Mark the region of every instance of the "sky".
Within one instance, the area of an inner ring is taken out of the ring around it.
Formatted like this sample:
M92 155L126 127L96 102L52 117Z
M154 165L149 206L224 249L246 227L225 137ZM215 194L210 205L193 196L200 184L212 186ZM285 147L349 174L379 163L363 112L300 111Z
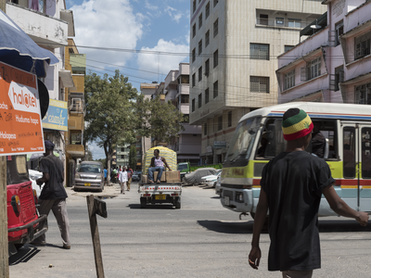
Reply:
M185 0L73 0L66 0L67 9L73 11L75 31L74 40L79 52L86 55L86 74L93 72L101 76L106 73L112 76L117 68L127 78L133 87L140 91L140 83L162 82L170 71L178 69L180 62L189 62L190 24L190 1ZM96 148L92 144L89 148L92 152L94 159L105 158L104 150Z

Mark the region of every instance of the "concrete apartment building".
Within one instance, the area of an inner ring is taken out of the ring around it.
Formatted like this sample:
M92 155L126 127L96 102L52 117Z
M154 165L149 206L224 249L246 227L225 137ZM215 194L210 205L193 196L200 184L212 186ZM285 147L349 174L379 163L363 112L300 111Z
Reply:
M321 16L326 10L326 6L322 5L320 1L302 0L284 0L276 1L254 0L191 0L191 18L190 49L191 53L190 74L190 97L189 101L190 111L190 124L202 126L201 156L203 164L222 163L237 122L246 113L256 108L273 105L278 102L278 86L275 72L278 68L277 57L300 42L300 30Z
M68 103L68 130L65 135L66 168L67 174L66 182L68 186L73 186L74 180L76 166L80 160L84 160L86 154L85 149L84 135L85 125L84 117L85 115L85 104L84 100L86 65L86 54L80 54L72 38L68 38L68 46L65 47L65 69L72 73L72 78L74 87L66 88L65 91L65 99Z
M74 84L70 70L65 70L65 48L68 44L68 37L74 37L74 33L73 16L72 12L66 9L65 1L57 0L36 1L20 0L6 0L5 13L27 34L41 47L51 51L57 58L60 62L46 67L46 76L38 79L47 88L49 96L49 107L46 114L42 120L44 138L52 140L55 144L55 151L59 154L61 159L65 162L66 158L65 153L65 135L68 130L68 103L65 97L65 92L66 88L73 88Z
M317 20L316 24L301 31L303 35L312 35L289 51L278 57L279 68L277 74L280 90L279 99L280 103L291 101L312 101L365 104L371 104L371 0L326 0L321 3L327 6L327 13Z
M171 70L164 80L161 95L164 95L165 101L171 101L181 113L185 115L186 119L189 119L189 85L190 87L189 77L190 67L188 63L179 63L179 70ZM172 149L177 152L177 158L178 162L184 162L188 161L193 165L198 165L200 161L199 157L201 142L201 126L191 125L187 122L182 123L184 130L179 132L179 136L175 142L168 142L168 146Z
M190 67L188 63L180 63L178 70L172 70L168 73L163 82L150 84L144 83L141 84L141 92L145 97L152 98L159 96L161 101L171 101L181 113L183 113L188 120L190 111L189 106L189 73ZM198 165L200 162L201 126L191 125L187 122L182 123L184 130L180 131L177 139L172 142L167 142L167 147L168 147L177 152L177 158L178 162L184 162L188 161L193 165ZM158 143L154 142L150 145L152 146Z

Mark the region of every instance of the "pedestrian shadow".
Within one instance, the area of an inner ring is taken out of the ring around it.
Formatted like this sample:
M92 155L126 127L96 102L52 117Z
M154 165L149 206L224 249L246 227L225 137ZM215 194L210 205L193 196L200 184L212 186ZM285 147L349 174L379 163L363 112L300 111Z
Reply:
M209 230L220 233L235 234L251 234L253 230L253 221L251 220L245 221L247 220L239 221L230 221L210 220L198 220L197 223L201 226Z
M318 223L319 231L324 233L335 232L371 232L371 221L364 227L359 224L359 223L352 219L325 220L320 218Z
M251 234L253 230L253 220L232 221L208 220L198 220L197 223L203 227L209 230L220 233L235 234ZM319 220L319 225L318 225L320 233L339 232L371 232L371 221L364 227L360 225L356 221L352 220L345 220L342 219L338 220ZM266 223L262 231L264 233L268 233L268 227Z

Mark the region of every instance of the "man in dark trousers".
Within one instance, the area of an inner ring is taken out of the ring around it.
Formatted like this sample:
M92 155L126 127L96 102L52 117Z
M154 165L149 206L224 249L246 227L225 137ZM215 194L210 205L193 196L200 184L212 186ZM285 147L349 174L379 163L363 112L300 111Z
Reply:
M46 139L45 144L46 152L40 162L40 170L44 176L36 181L38 185L42 185L44 183L39 199L39 213L49 215L50 210L52 210L57 222L60 231L64 249L70 249L71 247L69 236L69 221L66 206L66 202L67 194L63 185L64 177L64 169L62 161L54 155L53 151L54 149L54 144L50 141ZM35 243L41 245L46 245L45 233L34 242Z
M260 234L268 211L269 215L269 225L270 245L268 259L268 271L281 271L284 278L311 277L313 270L321 267L319 232L318 228L318 211L322 193L324 195L333 211L342 216L354 218L363 226L367 225L369 217L367 213L353 210L338 196L332 185L336 181L332 178L329 166L324 160L305 151L311 140L313 127L313 123L307 113L297 108L291 108L283 116L282 129L287 145L286 151L280 154L269 162L263 169L260 195L255 217L253 230L252 247L248 257L248 262L252 268L258 269L261 256L259 245Z

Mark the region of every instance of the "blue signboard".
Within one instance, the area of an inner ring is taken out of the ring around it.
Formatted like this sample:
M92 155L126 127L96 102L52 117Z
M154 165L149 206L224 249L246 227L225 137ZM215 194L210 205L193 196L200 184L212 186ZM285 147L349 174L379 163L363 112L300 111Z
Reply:
M42 127L48 129L58 130L63 131L68 131L68 106L66 101L62 101L51 99L50 100L48 110L45 117L42 120Z

